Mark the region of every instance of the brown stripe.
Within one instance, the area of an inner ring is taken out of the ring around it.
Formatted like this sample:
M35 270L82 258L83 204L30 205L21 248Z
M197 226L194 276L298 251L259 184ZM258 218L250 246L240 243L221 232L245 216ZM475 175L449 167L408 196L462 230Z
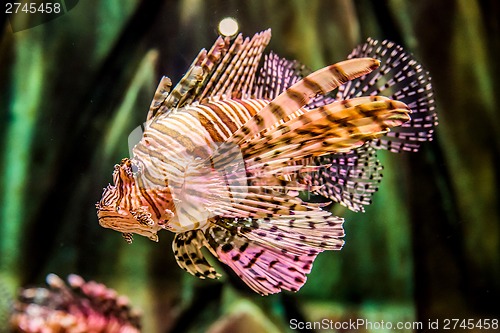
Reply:
M237 100L237 102L243 106L251 115L252 117L259 113L259 111L262 109L256 109L255 106L249 103L244 100ZM250 119L246 119L243 123L244 123Z
M206 105L204 105L209 107L226 127L228 127L231 132L228 136L235 132L238 128L238 127L232 119L226 114L225 110L223 110L215 103L210 103ZM226 103L224 103L224 105L229 105Z
M315 94L320 92L325 93L326 93L318 83L312 80L308 77L306 77L302 79L304 86L315 93Z
M273 115L278 119L282 119L286 117L286 114L283 109L280 105L273 102L269 102L268 106ZM291 95L290 97L293 99L293 98ZM288 91L287 89L287 93L288 95Z
M243 107L238 107L240 106L239 104L243 104L242 101L238 100L232 100L232 102L238 103L238 106L237 108L233 103L225 103L225 105L231 108L238 118L241 124L245 124L248 120L249 119L242 111ZM255 113L251 111L254 111L255 110L247 108L246 110L248 110L252 117Z
M348 81L349 79L346 73L337 65L333 65L329 67L330 72L342 83L344 83Z
M158 220L159 219L161 218L161 214L156 206L155 202L154 201L147 192L144 186L144 184L141 178L139 177L137 178L138 186L139 190L141 194L148 203L153 210Z
M166 126L156 122L156 123L151 124L151 128L159 132L159 134L168 136L176 141L186 149L186 151L191 152L196 148L194 143L189 136L181 134L181 133Z
M189 113L195 117L197 117L203 127L209 134L213 142L224 142L225 140L219 133L212 122L206 117L200 113L196 110L190 110Z

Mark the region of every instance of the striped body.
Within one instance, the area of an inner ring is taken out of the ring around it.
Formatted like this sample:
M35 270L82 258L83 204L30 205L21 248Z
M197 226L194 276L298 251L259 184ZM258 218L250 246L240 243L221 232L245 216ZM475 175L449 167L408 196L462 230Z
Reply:
M303 77L307 70L298 64L273 56L266 57L259 73L258 65L261 54L270 37L270 31L265 31L247 40L239 36L233 41L219 38L209 52L202 50L178 85L171 89L171 81L165 77L161 80L150 108L142 139L133 149L133 157L116 165L113 177L114 184L105 189L101 200L97 205L99 221L102 226L122 232L129 243L134 232L157 241L157 231L166 229L176 233L173 248L176 259L181 268L201 278L215 278L220 277L205 259L200 249L205 246L214 256L227 265L252 289L262 294L276 293L284 289L296 291L304 284L316 255L325 250L340 250L343 244L343 219L332 215L323 205L302 200L297 193L306 192L324 196L355 211L362 210L378 187L381 168L375 156L373 142L386 137L390 130L409 121L410 109L405 103L381 96L358 96L354 98L332 99L330 92L348 82L364 77L378 68L379 61L372 58L355 58L329 66ZM427 99L424 88L420 93L406 95L419 97L421 106ZM414 79L411 69L398 83ZM395 139L406 148L403 133ZM408 132L415 133L414 127L408 127Z
M212 165L202 164L213 155L219 146L247 121L269 102L264 100L228 100L209 102L188 106L166 115L160 115L147 125L142 140L134 147L132 163L138 164L141 182L143 187L160 189L166 187L163 197L158 196L156 202L151 205L154 209L158 218L163 218L161 210L175 211L175 201L178 207L184 203L190 203L190 207L183 207L187 210L181 214L182 220L174 217L164 224L164 228L177 232L183 232L206 227L209 216L214 216L206 209L213 209L220 201L229 199L230 193L220 193L229 191L221 178L225 175L214 169ZM176 201L170 200L173 193ZM166 196L170 205L164 200ZM224 187L215 189L214 186Z

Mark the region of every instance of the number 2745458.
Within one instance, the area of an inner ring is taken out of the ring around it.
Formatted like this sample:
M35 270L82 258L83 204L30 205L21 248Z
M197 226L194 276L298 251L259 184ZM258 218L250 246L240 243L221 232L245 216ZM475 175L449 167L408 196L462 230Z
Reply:
M57 2L41 2L43 3L27 2L23 3L17 2L6 2L5 5L5 13L8 14L27 13L25 14L46 13L46 14L57 13L55 14L61 13L62 9L61 4Z

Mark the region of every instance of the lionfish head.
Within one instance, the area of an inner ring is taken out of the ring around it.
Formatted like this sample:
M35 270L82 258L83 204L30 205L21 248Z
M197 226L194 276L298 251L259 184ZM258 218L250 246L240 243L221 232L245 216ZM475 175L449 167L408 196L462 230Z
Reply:
M109 184L104 190L101 199L96 205L99 224L104 227L113 229L122 233L125 239L128 243L132 243L132 234L138 234L149 238L154 241L158 241L157 231L162 228L162 224L154 213L152 208L141 192L136 180L134 173L135 166L130 159L124 158L119 165L115 165L113 176L114 185Z

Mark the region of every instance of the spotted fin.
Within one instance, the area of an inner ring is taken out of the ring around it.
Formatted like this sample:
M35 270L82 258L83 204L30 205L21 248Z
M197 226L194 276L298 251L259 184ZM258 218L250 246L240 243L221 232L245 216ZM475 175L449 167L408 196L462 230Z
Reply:
M247 192L232 190L232 201L227 200L216 202L215 207L211 208L214 214L227 217L266 218L298 218L321 219L331 214L327 211L321 210L318 204L306 202L297 197L292 196L286 193L290 190L285 183L277 184L272 184L266 183L265 185L257 186L247 186Z
M234 218L214 217L211 221L210 225L204 232L197 230L176 234L173 245L175 255L179 266L188 272L200 278L216 278L220 276L206 260L201 252L201 248L205 247L217 258L232 269L250 288L262 295L266 295L276 293L282 290L298 291L306 281L306 275L311 271L313 262L318 254L326 250L340 250L345 242L341 239L344 235L343 218L327 215L320 219L303 216L298 216L257 219L249 218Z
M207 261L201 251L201 247L206 246L206 240L201 230L198 229L182 233L177 233L173 242L173 249L176 260L179 266L186 271L193 275L203 279L208 278L214 279L221 277Z
M355 212L364 211L364 206L371 204L371 198L377 190L382 178L382 166L377 158L375 149L368 144L366 144L348 153L333 154L313 158L312 164L324 166L310 172L299 174L300 183L316 188L310 192L318 194L337 202Z
M276 128L267 135L242 145L245 160L249 162L258 162L263 163L275 159L298 159L309 156L319 156L337 152L347 152L362 145L367 141L375 138L386 133L389 128L400 125L409 120L409 109L405 104L377 96L367 98L363 98L333 103L323 107L311 110L300 116L290 120Z
M232 244L215 243L216 249L216 253L220 261L227 265L252 289L261 295L265 295L277 293L283 290L287 290L297 292L306 281L306 275L310 272L313 262L318 253L307 255L291 255L272 248L265 247L250 241L238 235L233 235L233 240ZM223 237L229 232L221 228L211 228L210 231L214 239Z
M352 79L370 72L375 68L379 66L378 60L371 58L360 58L345 61L326 67L315 72L293 85L277 97L233 134L228 141L235 144L239 144L253 137L262 131L272 127L282 120L287 118L309 102L309 100L318 94L325 94Z
M367 143L356 149L346 153L337 153L300 159L295 161L292 165L283 165L287 161L268 163L265 172L253 171L260 165L252 165L247 169L251 175L249 181L259 186L261 190L277 192L277 195L290 194L294 192L303 191L322 196L340 204L356 212L364 211L364 206L370 205L373 194L377 192L381 181L383 168L376 155L376 150Z
M339 102L320 108L312 110L279 126L268 134L241 145L246 172L237 179L231 179L240 185L250 181L250 186L244 192L232 187L226 200L211 199L206 207L212 214L230 217L248 217L253 218L285 216L303 214L317 219L326 213L313 204L305 202L291 194L294 190L287 187L293 179L289 175L314 169L315 165L294 165L292 162L333 153L348 152L370 140L386 133L389 127L400 125L409 119L407 106L402 103L377 96ZM370 196L357 193L357 187L361 183L367 192L375 192L374 184L365 171L350 173L342 177L334 178L332 169L322 172L318 182L311 181L311 187L326 185L320 182L335 180L346 187L346 192L339 194L332 188L324 189L322 193L331 195L333 200L338 201L355 210L362 210L359 204L367 204ZM213 156L213 165L220 165L224 159L230 160L230 151L224 156ZM379 180L376 172L374 180Z
M327 250L340 250L345 242L341 239L344 235L343 224L344 220L339 217L327 214L322 217L313 219L309 216L295 216L289 217L281 216L269 218L254 219L250 218L217 218L216 224L228 230L235 230L249 240L272 248L276 248L287 253L299 255L304 254L310 254Z
M340 238L344 235L341 218L330 216L320 220L286 218L270 219L236 219L218 218L214 223L205 233L208 241L219 260L227 265L252 289L262 295L277 293L283 290L298 291L306 281L306 275L311 271L313 262L318 254L324 250L340 250L344 244Z
M337 99L346 99L369 95L384 95L407 104L412 111L411 121L394 130L382 137L371 142L375 148L387 149L393 152L410 151L418 151L421 142L432 141L434 129L437 124L437 117L435 109L435 104L430 76L416 60L400 46L392 42L385 40L381 42L369 38L366 43L359 46L349 55L350 59L369 57L373 57L381 60L382 65L370 73L349 82L339 87Z
M309 69L296 60L289 60L280 57L273 52L264 56L264 61L257 77L254 97L261 99L272 100L276 98L288 88L302 79L311 73Z
M253 138L258 138L260 133L266 131L270 131L278 125L289 120L302 107L308 103L310 99L320 93L324 94L336 88L351 79L370 72L379 65L378 60L370 58L361 58L344 61L321 69L309 75L289 88L283 93L269 103L230 136L217 150L215 154L214 162L219 163L221 159L227 158L227 154L232 150L235 145L241 145Z

